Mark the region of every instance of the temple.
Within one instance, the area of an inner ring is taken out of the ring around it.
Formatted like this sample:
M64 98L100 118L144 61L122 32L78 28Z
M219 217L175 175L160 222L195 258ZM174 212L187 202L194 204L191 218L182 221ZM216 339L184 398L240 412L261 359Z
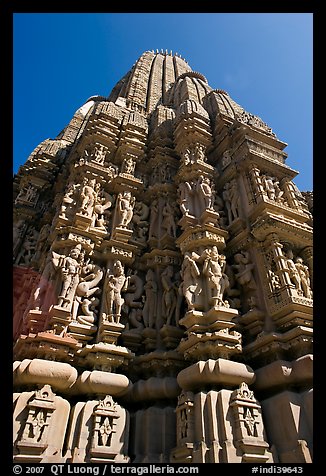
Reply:
M300 192L293 180L298 173L286 165L285 145L261 118L245 110L223 90L211 88L203 75L193 70L179 54L146 50L108 96L90 96L55 139L47 139L37 146L14 177L13 238L14 272L14 314L13 318L14 360L14 461L36 463L312 463L312 191Z

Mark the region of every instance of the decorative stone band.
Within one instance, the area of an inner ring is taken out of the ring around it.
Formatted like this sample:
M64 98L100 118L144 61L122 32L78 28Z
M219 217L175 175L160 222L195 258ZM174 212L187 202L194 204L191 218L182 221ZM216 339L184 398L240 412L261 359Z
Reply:
M230 386L234 387L238 386L243 382L250 384L254 382L255 378L255 373L248 365L219 358L220 359L214 360L210 359L206 361L200 361L183 370L178 374L177 381L181 388L185 390L195 390L202 387L207 384L221 385L221 387Z
M77 370L69 364L60 362L37 359L24 359L22 362L16 361L14 364L14 370L13 381L14 385L25 385L36 384L40 385L47 384L58 390L65 390L72 386L76 380L78 375Z
M98 394L117 396L123 395L131 389L132 384L128 378L125 375L102 371L95 370L91 371L83 371L69 392L72 394L93 394L100 395Z
M310 383L312 383L313 377L313 354L308 354L292 362L290 362L283 360L278 360L256 370L255 390L256 391L263 391L267 390L269 391L273 388L277 388L291 386L306 386Z
M166 399L177 398L181 391L176 378L172 377L167 377L161 378L155 377L151 377L146 380L139 380L130 388L130 392L123 399L129 401L138 401L149 400Z

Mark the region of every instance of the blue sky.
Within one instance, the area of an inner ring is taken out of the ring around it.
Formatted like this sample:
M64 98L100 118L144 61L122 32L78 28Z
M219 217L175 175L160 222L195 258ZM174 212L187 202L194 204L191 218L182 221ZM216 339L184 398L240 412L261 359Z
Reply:
M13 18L13 114L14 150L13 173L17 171L40 142L48 138L54 138L68 123L77 109L92 95L108 96L114 85L132 66L144 51L161 49L180 53L187 61L192 69L205 75L211 87L225 89L233 99L248 111L261 117L273 130L280 139L288 144L284 151L288 153L287 165L300 173L294 180L300 190L313 190L312 106L313 86L313 13L14 13Z

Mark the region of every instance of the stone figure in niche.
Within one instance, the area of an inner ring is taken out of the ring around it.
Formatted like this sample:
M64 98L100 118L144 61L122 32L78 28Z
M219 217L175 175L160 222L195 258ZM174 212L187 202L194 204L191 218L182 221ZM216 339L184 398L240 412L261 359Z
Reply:
M223 198L227 211L228 221L230 225L235 219L239 217L239 204L240 198L237 186L237 181L234 179L225 185L223 193Z
M67 190L63 198L63 199L60 211L60 216L63 218L67 218L66 214L67 208L73 205L74 204L74 200L73 196L78 186L72 183L70 183L67 188Z
M101 165L103 165L106 157L106 150L104 146L102 145L98 145L100 146L96 146L93 153L94 161L100 164Z
M158 202L156 199L152 202L150 210L150 216L149 235L149 239L158 237L158 219L159 211L158 206Z
M143 310L143 318L144 324L146 328L153 328L155 323L156 316L157 310L157 296L158 288L154 272L152 269L149 269L146 274L146 281L144 286L145 294L145 300Z
M176 207L168 200L165 204L162 210L162 228L167 231L165 232L170 236L176 238L177 234L175 215L176 213Z
M13 224L13 245L14 247L21 238L23 234L25 226L24 220L19 220Z
M286 264L289 271L288 273L290 280L294 285L299 295L302 295L301 280L301 278L298 270L295 264L294 259L293 251L290 249L288 250L287 250L285 258L286 258Z
M61 274L62 286L59 296L58 302L58 306L61 306L65 308L70 308L72 304L79 281L79 277L83 261L83 256L81 244L77 244L70 252L68 256L62 255L52 252L52 261L56 269L60 269Z
M135 203L135 199L129 191L125 191L118 194L116 208L115 227L121 227L126 228L131 221L133 216L133 208Z
M250 261L249 252L244 250L234 255L234 263L236 263L232 265L232 269L236 270L235 277L240 285L247 289L253 290L257 288L255 280L252 271L254 269L254 265Z
M200 294L200 284L199 280L200 276L200 272L197 263L199 256L194 252L186 252L184 258L181 269L181 275L182 281L180 287L183 294L186 300L188 306L188 310L195 310L195 297Z
M123 173L130 174L134 174L135 166L135 162L133 158L129 156L128 156L123 160L121 172Z
M176 294L176 299L175 316L175 320L176 326L178 326L181 315L182 304L184 299L182 288L181 272L179 270L175 275L175 279L174 284L177 291Z
M31 184L28 184L28 185L20 189L20 190L16 198L15 202L16 204L19 200L23 200L28 202L33 203L36 201L37 193L37 188Z
M153 171L151 175L151 185L155 185L155 184L160 182L160 166L155 166Z
M229 150L226 150L223 154L221 162L222 168L223 169L227 167L231 162L232 158L231 159L231 154Z
M164 318L167 325L171 325L172 318L176 308L177 300L177 293L178 289L176 288L175 284L172 280L174 273L173 266L168 266L163 272L161 276L161 280L163 289L163 309L162 313Z
M54 301L56 297L55 295L54 288L52 284L55 278L56 273L56 269L54 265L53 260L58 264L58 256L60 256L53 252L47 258L42 273L38 282L33 292L32 299L32 303L31 308L38 310L47 310Z
M76 294L75 301L73 305L73 309L72 318L83 324L94 324L97 318L97 307L99 303L99 299L95 294L100 294L100 288L98 285L102 279L104 273L100 266L93 264L87 264L82 267L79 283L76 289ZM83 314L77 317L78 308L80 305Z
M200 206L201 213L205 210L215 210L213 209L214 199L214 194L210 179L207 177L200 176L197 181L196 184L196 191Z
M279 276L272 270L270 268L268 271L268 275L270 282L270 284L273 292L279 289L281 285Z
M267 175L262 175L261 181L269 199L277 201L283 201L282 197L284 193L280 188L279 185L279 181L274 177Z
M114 200L112 196L104 190L100 190L101 185L97 183L96 190L96 198L97 196L96 202L94 208L93 222L93 226L107 232L107 223L108 219L111 214L110 208L112 207Z
M171 170L168 164L165 163L161 165L160 172L161 182L164 183L171 182L172 180Z
M146 242L146 236L148 229L149 225L148 220L150 210L148 206L143 202L137 201L134 207L134 211L131 225L134 232L134 238L141 242L144 243Z
M81 192L81 204L79 212L88 217L91 217L93 214L94 205L97 197L96 190L95 192L96 181L95 179L89 180L84 176Z
M301 257L297 257L295 261L295 266L298 272L299 277L300 279L300 283L303 296L304 296L310 299L312 298L312 292L310 284L309 268L303 263L303 259Z
M180 194L179 201L180 209L183 215L184 216L188 216L191 214L190 211L191 196L192 192L192 187L190 183L188 182L181 182L179 185L179 189L178 189Z
M105 311L103 314L103 318L111 322L119 323L121 315L121 311L124 300L121 295L122 292L126 290L127 279L124 273L124 269L120 261L116 260L113 265L113 275L108 268L105 282L104 289Z
M226 288L225 293L227 297L227 300L232 308L236 309L240 309L241 307L241 302L240 297L239 299L241 293L239 288L238 287L238 282L237 282L233 268L233 266L229 264L226 264L225 268L225 272L228 278L229 282L229 286Z
M208 303L214 306L219 306L229 307L229 303L223 300L224 293L229 286L229 279L225 272L226 260L225 255L219 254L217 247L215 245L210 249L205 249L200 257L203 261L203 275L206 276L206 289L207 291Z
M205 162L206 160L205 152L205 148L202 144L198 143L197 143L195 147L195 151L194 152L196 159L197 162L199 160Z
M35 229L31 228L27 233L20 252L17 259L17 263L21 265L28 266L29 266L32 258L35 254L36 250L36 246L39 234Z
M181 154L183 160L183 164L186 165L188 165L194 163L194 155L190 148L186 148Z
M36 248L34 259L36 260L40 259L41 255L45 251L46 247L47 241L49 237L51 226L52 225L48 223L48 224L43 225L39 233Z
M143 307L143 298L144 285L143 280L138 274L136 269L133 274L128 277L128 286L124 297L127 308L128 317L129 325L133 331L137 332L141 331L144 327L142 323Z
M219 225L221 228L225 228L226 226L227 219L226 216L224 209L224 202L222 198L217 194L215 194L214 200L213 209L218 215L218 221Z

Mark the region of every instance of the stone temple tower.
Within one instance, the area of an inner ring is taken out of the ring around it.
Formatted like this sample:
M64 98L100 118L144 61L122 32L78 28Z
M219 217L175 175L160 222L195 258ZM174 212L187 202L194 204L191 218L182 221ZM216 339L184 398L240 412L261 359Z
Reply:
M286 165L285 145L260 118L244 110L223 90L211 88L203 74L194 71L181 56L162 52L146 51L106 97L95 96L85 101L56 139L46 139L33 151L14 179L14 319L14 458L15 462L92 463L108 462L125 463L303 463L312 461L312 192L301 193L292 181L298 173Z

